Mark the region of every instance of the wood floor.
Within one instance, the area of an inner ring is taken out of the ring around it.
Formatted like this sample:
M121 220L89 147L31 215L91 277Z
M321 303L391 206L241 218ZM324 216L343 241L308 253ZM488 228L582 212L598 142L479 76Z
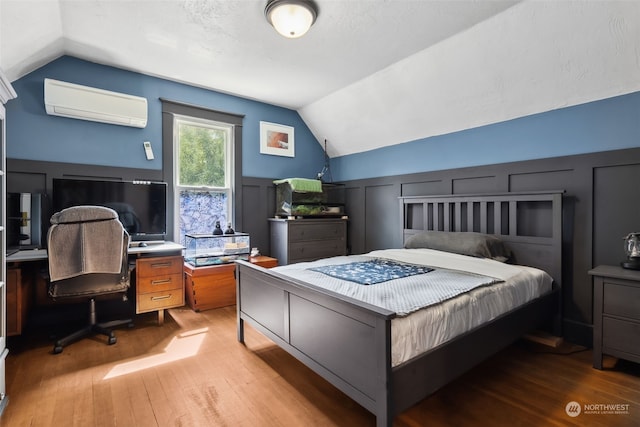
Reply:
M6 378L9 403L0 420L2 426L293 426L375 426L373 416L251 328L246 327L246 347L236 342L235 307L196 313L186 308L170 310L162 327L156 326L154 314L136 316L136 328L117 330L118 343L107 347L104 337L82 340L66 348L62 354L52 355L50 338L42 330L9 339L10 352L6 361ZM550 354L546 348L520 342L495 356L425 400L396 417L394 426L640 426L640 366L631 363L606 359L607 370L599 371L591 368L591 352L567 346L559 350L571 354ZM628 405L624 414L582 413L574 418L567 415L565 408L572 400L597 411L605 404Z

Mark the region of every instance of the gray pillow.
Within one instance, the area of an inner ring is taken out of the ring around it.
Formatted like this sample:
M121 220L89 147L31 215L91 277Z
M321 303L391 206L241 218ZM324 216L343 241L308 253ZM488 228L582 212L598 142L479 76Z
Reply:
M511 251L505 247L502 241L497 236L471 232L454 232L432 231L426 231L419 234L413 235L406 240L404 247L408 249L414 249L423 248L439 250L453 253L477 257L488 258L503 262L507 261L511 255Z

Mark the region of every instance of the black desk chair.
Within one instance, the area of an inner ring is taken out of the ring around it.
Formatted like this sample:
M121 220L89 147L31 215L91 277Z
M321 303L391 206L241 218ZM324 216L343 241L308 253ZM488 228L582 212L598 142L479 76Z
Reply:
M89 323L78 331L55 342L53 354L61 353L64 346L94 333L107 335L109 345L116 343L116 338L111 328L126 324L133 328L133 319L116 320L104 323L97 323L95 298L106 295L121 294L125 301L130 284L128 265L128 252L129 236L119 220L116 212L109 208L98 206L75 206L56 213L51 217L51 226L48 233L49 286L48 295L55 300L84 298L89 300Z

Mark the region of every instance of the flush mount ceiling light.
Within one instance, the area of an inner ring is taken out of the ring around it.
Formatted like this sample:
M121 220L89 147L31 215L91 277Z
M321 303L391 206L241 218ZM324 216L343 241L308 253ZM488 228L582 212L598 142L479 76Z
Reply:
M316 20L317 14L317 7L311 0L269 0L265 8L265 15L270 24L275 28L278 33L287 38L296 38L300 37L306 33Z

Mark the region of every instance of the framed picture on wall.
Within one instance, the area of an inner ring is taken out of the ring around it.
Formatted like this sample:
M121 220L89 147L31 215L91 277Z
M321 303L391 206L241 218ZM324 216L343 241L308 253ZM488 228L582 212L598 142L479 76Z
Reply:
M292 157L295 157L294 144L294 127L261 121L260 124L260 153L265 154Z

